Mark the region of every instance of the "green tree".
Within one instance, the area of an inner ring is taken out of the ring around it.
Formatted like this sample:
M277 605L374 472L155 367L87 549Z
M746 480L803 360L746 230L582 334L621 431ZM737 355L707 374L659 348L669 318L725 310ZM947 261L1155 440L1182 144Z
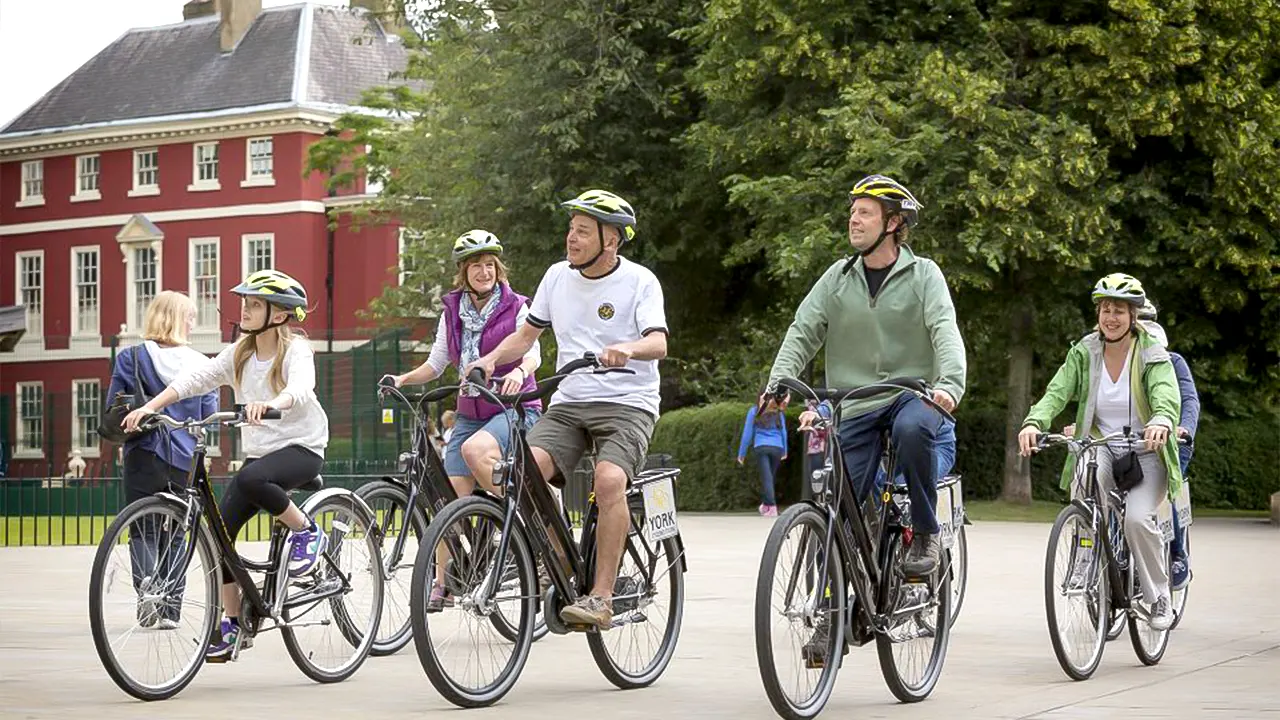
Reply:
M492 230L503 240L518 289L531 294L547 265L562 258L566 221L557 204L593 187L607 188L627 198L638 211L638 236L623 253L654 268L663 282L672 340L672 362L677 368L707 353L702 339L717 329L735 280L717 262L728 238L723 190L715 178L686 160L687 151L675 143L698 113L684 87L684 73L694 60L685 42L671 37L675 29L692 23L697 9L677 0L602 3L579 0L545 0L487 5L452 1L435 4L412 20L424 35L412 44L412 61L404 76L411 86L378 92L367 104L386 111L386 118L352 114L339 122L340 135L315 144L311 154L312 168L332 173L331 182L340 186L371 167L385 180L384 199L373 211L397 213L415 233L406 258L429 286L446 281L452 270L442 259L455 236L476 226ZM374 309L385 317L413 316L434 301L417 286L410 290L390 289ZM673 381L663 398L679 403L680 395Z
M1120 268L1145 277L1169 301L1171 326L1190 355L1228 358L1227 364L1196 368L1229 409L1241 409L1232 393L1257 392L1257 379L1272 400L1277 394L1276 220L1277 64L1269 52L1280 32L1280 9L1223 0L1204 3L1100 2L870 2L854 6L815 0L711 0L704 21L687 34L700 53L691 81L707 98L702 118L685 137L748 219L749 229L730 251L730 263L762 256L795 300L833 258L848 251L843 230L847 188L865 173L884 172L905 181L926 205L912 245L940 262L952 285L970 349L970 375L1007 406L1005 499L1030 500L1029 466L1014 451L1014 436L1036 387L1033 347L1045 349L1043 376L1062 359L1067 341L1092 324L1086 292L1096 275ZM1218 332L1244 313L1257 319L1245 337ZM1197 320L1182 323L1184 309L1202 303ZM1003 389L988 377L1004 365Z

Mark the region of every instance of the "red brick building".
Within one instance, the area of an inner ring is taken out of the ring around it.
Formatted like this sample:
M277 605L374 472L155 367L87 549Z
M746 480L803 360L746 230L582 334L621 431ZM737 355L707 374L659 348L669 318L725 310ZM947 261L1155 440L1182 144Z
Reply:
M400 40L364 10L302 4L262 11L260 0L217 0L194 0L185 7L183 23L128 31L0 131L0 306L23 306L25 332L10 352L0 352L0 440L8 478L62 474L70 451L76 450L93 465L102 452L94 427L109 380L113 347L137 343L146 304L162 289L183 290L197 302L199 320L193 346L212 354L232 339L240 304L227 290L252 270L276 266L304 283L315 308L303 326L319 352L347 350L369 336L356 313L397 280L398 228L390 224L353 231L342 219L343 208L367 200L379 189L362 185L332 197L320 176L303 174L307 150L340 114L358 109L361 93L404 67L406 53Z

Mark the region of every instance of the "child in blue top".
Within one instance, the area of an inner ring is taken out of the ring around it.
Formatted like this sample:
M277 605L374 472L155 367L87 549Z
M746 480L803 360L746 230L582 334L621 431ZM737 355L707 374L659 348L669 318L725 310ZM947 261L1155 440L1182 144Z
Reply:
M738 453L738 464L744 464L748 447L753 448L759 464L762 486L762 502L758 509L762 516L777 517L777 508L775 490L775 480L781 461L786 459L788 454L788 443L785 416L785 399L781 404L770 395L760 394L757 404L749 408L745 421Z

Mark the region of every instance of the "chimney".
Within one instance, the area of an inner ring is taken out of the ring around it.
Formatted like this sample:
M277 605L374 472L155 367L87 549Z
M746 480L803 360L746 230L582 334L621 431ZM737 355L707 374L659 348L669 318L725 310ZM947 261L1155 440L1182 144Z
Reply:
M235 48L261 12L262 8L262 0L217 0L218 9L220 18L219 23L220 45L222 52L230 52Z
M386 33L393 36L398 36L400 31L407 26L400 4L394 0L349 0L349 4L352 9L359 8L366 10L369 16L379 22Z
M184 21L199 18L211 16L215 14L217 9L214 0L191 0L183 6L183 17Z

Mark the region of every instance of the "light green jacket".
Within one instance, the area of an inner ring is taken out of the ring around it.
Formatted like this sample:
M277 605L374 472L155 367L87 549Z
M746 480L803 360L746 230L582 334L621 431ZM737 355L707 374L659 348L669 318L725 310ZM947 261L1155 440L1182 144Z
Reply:
M1168 352L1151 333L1139 324L1130 358L1131 391L1137 414L1144 426L1159 425L1169 429L1169 439L1159 452L1168 472L1169 497L1176 497L1182 482L1175 429L1177 420L1181 415L1181 394ZM1070 401L1076 401L1078 405L1075 423L1075 439L1082 439L1087 431L1091 437L1100 437L1094 423L1098 389L1105 366L1102 359L1103 343L1098 332L1093 332L1071 347L1064 362L1050 382L1042 399L1032 407L1023 424L1045 432ZM1076 456L1069 454L1061 477L1061 487L1067 490L1074 475Z
M770 375L770 384L783 377L797 377L825 343L826 386L848 388L897 377L920 377L949 393L958 404L964 395L966 375L966 354L948 287L940 268L929 259L918 257L904 244L897 261L875 298L871 299L860 257L845 274L846 259L838 260L822 276L799 307L775 359ZM841 410L847 419L891 403L898 393L891 392L865 400L846 401Z

